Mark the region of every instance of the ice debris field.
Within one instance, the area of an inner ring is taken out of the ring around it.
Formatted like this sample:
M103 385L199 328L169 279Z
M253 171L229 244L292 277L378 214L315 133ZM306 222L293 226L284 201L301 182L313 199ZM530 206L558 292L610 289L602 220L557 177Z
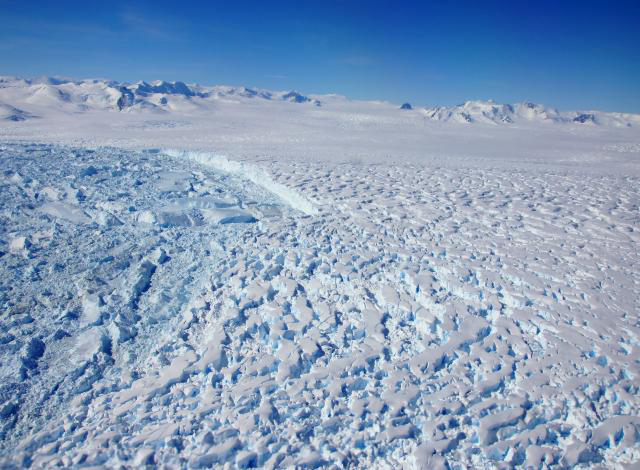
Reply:
M5 77L0 80L0 320L0 468L452 468L637 468L640 463L640 119L636 115L590 112L563 113L539 105L472 102L454 108L405 109L383 102L357 102L333 95L308 97L295 93L162 82L130 84L103 81L27 80Z

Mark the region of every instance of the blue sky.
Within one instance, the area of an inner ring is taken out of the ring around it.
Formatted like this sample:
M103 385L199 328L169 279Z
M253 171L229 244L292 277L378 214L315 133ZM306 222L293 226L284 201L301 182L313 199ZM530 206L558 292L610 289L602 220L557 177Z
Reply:
M387 100L399 103L409 101L416 105L452 105L468 99L493 99L500 102L533 101L568 109L597 109L613 111L640 112L640 1L438 1L265 1L128 1L78 1L0 0L0 74L25 76L60 75L77 78L102 77L125 81L164 79L213 84L245 85L276 89L294 89L307 93L338 93L354 98Z

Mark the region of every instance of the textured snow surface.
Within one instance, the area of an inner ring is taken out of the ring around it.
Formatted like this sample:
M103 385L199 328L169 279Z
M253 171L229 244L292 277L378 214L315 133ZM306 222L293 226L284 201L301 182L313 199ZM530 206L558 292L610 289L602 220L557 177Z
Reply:
M6 146L2 148L2 396L2 453L9 463L39 467L165 463L181 467L206 467L215 465L283 467L360 466L433 468L438 465L573 465L577 463L630 463L640 459L638 382L640 341L638 281L638 178L622 176L578 176L555 171L458 169L346 164L270 164L271 178L310 199L323 194L316 216L293 211L261 188L185 158L177 159L155 152L95 151L45 146ZM259 224L210 224L197 212L231 210L254 214Z
M8 112L30 118L0 123L0 467L15 468L214 468L636 468L640 461L640 137L636 128L591 122L554 121L521 127L526 106L501 109L514 120L502 126L486 121L426 117L423 110L323 96L320 107L295 95L278 95L261 90L227 89L214 97L209 89L156 81L129 87L134 96L213 100L220 114L136 108L128 111L66 110L65 105L27 106L23 98L10 101ZM107 83L40 80L27 85L42 88L40 102L64 96L50 94L50 87L67 87L67 103L74 103L72 87L121 87ZM470 102L457 111L479 116L494 104Z

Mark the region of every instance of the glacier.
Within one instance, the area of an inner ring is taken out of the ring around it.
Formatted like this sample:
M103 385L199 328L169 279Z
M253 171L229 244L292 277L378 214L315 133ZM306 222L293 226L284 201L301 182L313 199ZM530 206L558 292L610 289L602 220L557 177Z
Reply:
M359 101L340 96L163 81L127 83L98 79L1 77L0 82L0 329L0 467L5 468L466 468L635 468L640 460L640 249L640 116L632 114L558 110L538 104L473 101L446 107L401 106L381 101Z

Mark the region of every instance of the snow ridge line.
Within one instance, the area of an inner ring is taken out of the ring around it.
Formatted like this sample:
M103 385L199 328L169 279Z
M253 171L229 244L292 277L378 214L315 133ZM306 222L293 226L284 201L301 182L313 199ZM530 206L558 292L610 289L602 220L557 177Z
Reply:
M314 215L319 212L312 202L294 190L282 184L277 182L264 170L254 165L243 162L231 160L222 155L206 152L201 152L172 149L165 149L161 152L174 158L185 158L221 171L245 178L257 185L262 187L280 198L293 208L302 212L308 215Z

